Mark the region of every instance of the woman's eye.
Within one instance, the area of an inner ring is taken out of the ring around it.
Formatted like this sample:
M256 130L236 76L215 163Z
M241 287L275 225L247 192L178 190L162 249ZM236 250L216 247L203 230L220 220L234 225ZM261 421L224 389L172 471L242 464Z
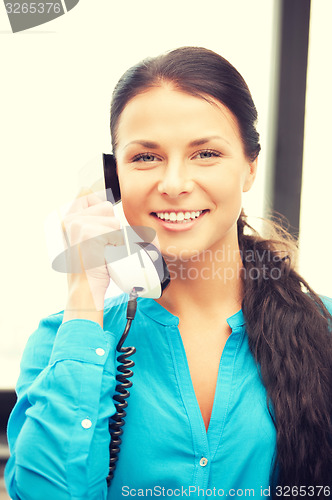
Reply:
M131 160L134 162L142 162L151 163L157 161L161 161L158 157L151 153L141 153L137 155ZM195 158L202 159L210 159L215 157L219 157L223 156L219 152L211 150L203 150L199 152L192 158L197 159Z
M154 155L149 153L143 153L145 154L140 154L134 157L133 159L134 163L136 161L152 162L159 159Z
M205 150L197 153L198 154L194 157L198 157L197 156L201 159L209 159L213 157L220 157L221 155L221 154L215 151L209 150Z

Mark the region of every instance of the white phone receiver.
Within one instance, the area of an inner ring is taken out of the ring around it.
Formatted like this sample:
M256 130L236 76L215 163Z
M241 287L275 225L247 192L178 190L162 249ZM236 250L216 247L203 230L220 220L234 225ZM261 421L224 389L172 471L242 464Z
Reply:
M114 253L112 245L106 245L104 254L110 278L122 291L129 294L134 287L139 297L154 298L159 298L170 281L170 275L166 264L157 247L151 243L143 242L134 242L134 250L131 250L128 241L126 225L122 229L124 234L127 252L127 256L114 261Z

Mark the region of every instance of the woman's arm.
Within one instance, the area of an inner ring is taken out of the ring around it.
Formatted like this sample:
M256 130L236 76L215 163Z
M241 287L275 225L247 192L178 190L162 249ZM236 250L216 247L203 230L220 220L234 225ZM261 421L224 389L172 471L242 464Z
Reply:
M74 201L62 222L67 251L66 258L66 269L68 281L68 301L64 314L51 317L44 320L29 341L21 362L21 373L17 387L18 400L10 417L8 428L8 438L11 456L6 467L5 476L7 487L12 499L30 500L105 499L107 495L106 479L109 465L109 418L116 412L112 397L116 385L115 374L116 334L103 331L103 312L105 295L110 279L104 255L105 246L113 243L111 234L121 226L115 217L112 204L89 190L83 189Z
M108 428L110 416L116 412L112 397L115 391L115 352L117 341L115 334L103 331L100 325L95 322L84 319L75 319L67 321L59 327L59 315L42 321L38 329L28 342L22 359L20 376L17 387L18 399L10 417L8 425L8 438L11 456L6 466L5 473L6 484L11 498L23 500L105 499L107 495L106 478L108 474L110 437Z

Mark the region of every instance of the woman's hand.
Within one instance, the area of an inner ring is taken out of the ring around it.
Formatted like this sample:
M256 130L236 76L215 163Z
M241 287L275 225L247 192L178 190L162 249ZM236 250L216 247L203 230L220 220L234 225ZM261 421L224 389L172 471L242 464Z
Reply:
M102 325L103 310L105 293L109 285L110 279L104 255L105 246L109 244L122 244L114 237L121 238L121 233L117 232L112 236L112 232L120 229L120 222L114 215L112 203L103 200L90 190L83 189L73 203L62 221L63 230L67 246L68 292L68 301L64 316L63 322L76 318L91 319L98 322Z

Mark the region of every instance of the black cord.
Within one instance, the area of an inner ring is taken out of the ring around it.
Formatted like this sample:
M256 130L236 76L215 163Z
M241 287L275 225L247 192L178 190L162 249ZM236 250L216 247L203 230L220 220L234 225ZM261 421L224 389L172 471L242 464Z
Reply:
M132 360L126 359L130 356L133 355L136 351L135 347L122 347L123 344L128 334L132 322L136 313L138 293L134 287L131 293L127 308L127 323L124 331L116 349L121 355L116 358L122 364L118 366L118 372L122 372L116 375L116 380L121 383L116 386L116 390L119 394L114 395L113 399L118 402L115 405L117 412L110 418L115 421L109 424L109 428L111 436L109 474L107 478L107 484L109 485L114 476L114 472L118 458L118 454L120 450L121 440L120 436L124 433L122 427L125 423L124 419L126 416L125 408L129 405L126 400L130 395L128 389L132 386L132 382L127 379L133 376L133 372L130 370L135 364Z

